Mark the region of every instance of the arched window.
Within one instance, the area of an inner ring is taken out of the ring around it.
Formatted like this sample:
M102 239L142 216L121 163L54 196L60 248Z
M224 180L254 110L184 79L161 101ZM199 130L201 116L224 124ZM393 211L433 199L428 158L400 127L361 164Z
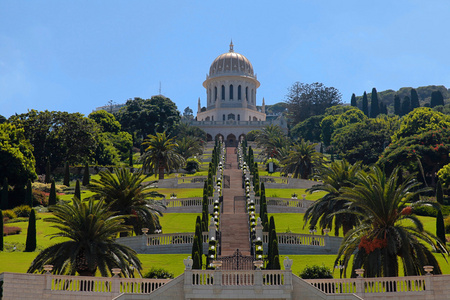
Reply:
M228 113L228 120L235 120L235 115L230 113L229 115Z
M227 120L226 119L226 117L224 113L223 115L223 121Z
M241 95L241 85L239 85L238 88L238 100L242 100Z
M251 103L255 104L254 103L254 89L252 89L251 92Z
M249 116L249 121L251 121L251 116Z
M249 101L248 92L248 87L246 87L245 92L245 96L247 101Z
M230 97L229 97L231 101L233 98L233 85L230 85L229 87L229 91Z
M225 87L223 84L221 87L221 99L224 100L225 100Z
M217 99L217 87L214 87L214 101L218 100Z
M208 93L209 103L211 103L212 102L211 97L212 97L211 90L210 88L209 90L209 95Z
M214 116L213 117L212 115L211 120L214 121Z
M240 121L240 114L238 114L237 117L237 121Z

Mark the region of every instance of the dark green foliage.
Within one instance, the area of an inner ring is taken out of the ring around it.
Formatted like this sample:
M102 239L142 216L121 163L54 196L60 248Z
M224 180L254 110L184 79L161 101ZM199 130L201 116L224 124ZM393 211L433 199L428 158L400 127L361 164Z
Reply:
M89 165L88 163L87 163L86 162L85 166L83 178L82 185L84 186L88 186L90 183Z
M33 196L31 180L29 179L27 183L26 193L25 204L26 205L30 206L28 207L33 207Z
M317 115L309 118L299 123L293 127L290 131L291 136L294 140L302 138L311 142L317 142L321 141L321 137L320 137L322 130L320 125L325 115Z
M411 104L411 110L415 110L413 109L420 107L419 97L416 90L415 89L411 89L411 100L410 98Z
M77 199L81 200L81 194L80 181L77 179L75 187L74 195Z
M56 193L56 189L55 182L56 181L52 180L50 192L49 197L48 204L49 206L54 205L56 205L57 198Z
M438 180L436 187L436 200L439 204L443 205L444 204L443 193L442 185L441 180Z
M32 252L36 250L37 243L36 236L36 217L34 209L32 209L31 212L29 219L28 229L27 233L26 244L24 252Z
M70 173L69 164L66 160L64 170L64 178L63 185L67 186L68 188L70 185Z
M3 234L4 236L3 223L3 214L1 208L0 210L0 251L3 251L4 249L4 241Z
M401 116L408 114L411 110L411 106L410 99L408 96L405 96L402 102L401 113L402 111Z
M3 181L3 185L1 195L0 209L4 210L8 209L9 204L8 203L9 187L8 183L8 179L5 177Z
M379 108L379 103L377 91L374 87L372 90L371 98L371 102L370 117L372 118L376 118L379 114L380 113Z
M353 93L351 97L351 106L356 107L357 107L357 103L355 94Z
M394 97L394 114L397 115L401 116L402 115L401 102L400 97L396 94Z
M204 194L203 196L202 205L202 221L201 219L202 227L202 231L208 231L208 227L209 219L208 221L209 216L208 211L208 196Z
M129 166L132 167L133 167L133 154L132 147L130 147L129 154Z
M193 265L192 269L202 269L202 256L203 248L202 233L202 229L201 220L199 216L197 216L196 223L194 238L192 252Z
M44 180L46 184L51 183L51 168L50 161L47 160L45 171L46 172L45 174L45 178Z
M441 210L438 210L438 212L436 218L436 235L440 242L445 245L446 244L445 229L444 221L443 216Z
M369 116L369 113L368 100L366 92L364 92L362 102L362 109L363 113L367 116Z
M320 266L316 265L311 266L311 267L307 265L299 275L302 279L323 279L334 278L330 269L324 265Z
M387 115L388 113L387 106L382 102L380 102L380 114L383 114Z
M444 99L442 93L439 91L433 91L431 94L431 98L430 107L432 108L439 105L444 105Z
M172 279L174 278L174 274L170 272L165 269L153 267L143 275L143 278L158 279Z
M422 207L418 207L414 208L414 212L416 215L423 216L437 217L438 211L439 210L430 206L420 206ZM450 215L450 206L442 205L440 209L443 215Z
M273 216L270 217L269 230L269 237L268 235L269 240L268 247L267 264L266 269L268 269L279 270L280 268L279 256L278 243L276 231L275 222Z

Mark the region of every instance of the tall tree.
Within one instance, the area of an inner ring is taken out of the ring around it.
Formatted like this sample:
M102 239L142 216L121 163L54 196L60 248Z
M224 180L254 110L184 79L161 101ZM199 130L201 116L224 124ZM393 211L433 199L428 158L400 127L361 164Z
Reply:
M367 99L367 95L366 92L365 90L363 95L362 102L362 109L363 113L367 116L369 116L368 97Z
M45 172L45 183L51 183L51 167L50 162L51 161L47 160Z
M81 196L80 181L77 179L75 187L74 196L79 199L81 200Z
M130 147L129 154L129 166L132 167L133 167L133 149L134 148Z
M37 243L36 234L36 217L34 209L31 209L28 226L26 241L26 244L24 252L32 252L36 250Z
M445 229L444 220L441 209L438 209L437 215L436 218L436 235L439 240L439 242L445 245L446 243Z
M57 200L56 189L55 182L56 181L52 180L51 185L49 196L48 203L49 206L54 205L56 205Z
M432 108L439 105L444 105L444 99L442 93L439 91L433 91L431 94L431 98L430 107Z
M194 238L192 252L193 264L192 268L195 269L202 269L202 260L203 246L202 233L201 226L202 228L200 216L197 216L195 228Z
M353 93L351 97L351 106L356 107L357 107L357 102L355 94Z
M85 163L84 173L83 178L82 185L84 186L88 186L90 184L90 180L89 165L88 163Z
M394 97L394 114L400 116L402 115L401 102L400 97L396 94Z
M407 96L405 96L402 102L402 114L401 114L402 116L408 114L411 110L411 102L409 97Z
M146 178L141 170L131 173L128 168L114 168L114 174L107 170L99 172L99 179L92 179L89 189L95 193L94 198L103 200L108 205L108 209L118 215L125 215L125 224L130 225L136 234L141 234L141 229L145 227L150 228L148 226L159 227L159 216L162 216L162 212L163 206L154 200L155 197L162 197L163 195L155 191L151 188L151 184L142 184ZM129 232L123 232L120 236L126 236Z
M66 160L64 168L64 176L63 185L67 186L68 188L70 185L70 171L69 164Z
M9 188L8 179L5 177L4 176L2 189L1 196L0 209L4 210L8 209L9 205L9 199L8 201L9 192Z
M410 97L411 105L411 111L415 109L416 108L420 107L419 97L417 92L414 88L412 89L411 90L411 99Z
M434 265L434 274L441 274L441 270L437 261L433 254L431 249L448 253L446 246L436 240L432 234L424 230L423 225L419 219L413 215L414 208L435 203L428 201L420 201L414 202L418 194L430 190L420 188L420 184L415 179L415 174L405 178L402 184L398 184L398 168L388 176L378 167L374 166L369 172L359 172L357 185L342 188L341 198L350 202L350 207L355 207L357 215L362 219L354 229L346 234L343 240L335 262L336 266L342 259L345 275L349 260L353 257L352 275L355 269L361 268L365 269L365 277L397 277L399 269L398 262L402 263L405 276L419 275L424 274L423 265Z
M4 249L4 240L3 235L4 237L3 224L3 214L1 208L0 210L0 251L3 251Z
M319 166L322 161L322 157L320 153L315 150L316 144L310 144L302 140L299 142L294 144L289 152L289 155L280 162L284 165L283 172L286 173L292 173L294 178L308 179L312 173L314 167Z
M30 178L27 183L26 193L25 204L26 205L28 205L31 209L33 206L33 201L32 184Z
M150 170L159 175L159 179L164 179L164 172L165 170L169 172L173 169L177 169L183 165L185 161L183 157L175 151L177 145L173 138L169 138L166 134L166 132L161 133L157 133L154 135L148 135L148 137L143 143L146 147L145 152L142 157L143 167L146 170Z
M78 274L84 276L95 276L97 269L103 277L109 277L112 268L120 268L124 276L133 277L136 270L141 276L142 265L134 250L114 241L120 232L130 230L123 222L124 216L116 216L114 212L108 211L107 205L102 201L97 201L92 198L88 201L84 201L74 198L72 204L63 202L53 207L53 216L44 220L52 223L52 227L59 228L56 232L51 234L51 238L64 237L64 241L55 244L41 251L32 262L27 272L32 273L41 271L44 265L53 264L53 274Z
M289 115L293 124L296 124L312 116L323 114L326 108L336 105L342 104L341 95L338 89L332 87L328 87L318 82L310 84L296 82L288 89L288 93L286 96L286 100L288 112Z
M374 88L372 89L371 98L371 102L370 117L372 118L376 118L379 114L380 112L379 107L379 102L377 90Z
M436 187L436 200L439 204L443 205L444 204L443 193L442 185L441 180L438 180Z

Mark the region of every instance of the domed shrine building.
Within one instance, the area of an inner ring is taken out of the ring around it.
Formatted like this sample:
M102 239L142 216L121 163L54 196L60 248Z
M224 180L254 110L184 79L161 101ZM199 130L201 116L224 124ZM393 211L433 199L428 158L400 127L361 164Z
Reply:
M257 89L260 85L251 63L244 55L234 52L233 45L231 42L229 52L220 55L212 62L209 72L203 84L206 90L207 95L205 108L201 106L200 98L198 101L198 108L196 120L192 121L192 124L201 128L206 131L208 140L214 140L216 137L221 138L225 141L227 146L237 146L237 142L250 131L260 129L267 125L274 124L278 125L282 128L287 129L286 121L281 117L270 120L266 120L265 103L263 98L261 109L257 110L257 101L256 99Z

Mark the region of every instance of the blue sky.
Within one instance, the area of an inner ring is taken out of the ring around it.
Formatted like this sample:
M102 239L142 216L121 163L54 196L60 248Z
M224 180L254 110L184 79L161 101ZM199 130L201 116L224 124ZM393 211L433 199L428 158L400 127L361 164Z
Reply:
M0 0L0 114L8 117L15 113L24 113L29 109L80 112L87 115L96 107L106 105L110 99L119 104L133 97L149 98L157 94L161 81L162 93L173 100L181 112L188 106L196 110L198 96L205 104L206 92L202 85L210 65L217 56L228 51L231 37L236 52L245 55L252 63L261 85L257 94L257 104L264 98L269 105L284 100L288 87L297 81L307 83L320 82L341 90L344 102L349 102L352 93L359 95L376 87L378 91L408 86L415 87L434 84L450 87L450 17L450 1L200 1L91 1L34 1Z

